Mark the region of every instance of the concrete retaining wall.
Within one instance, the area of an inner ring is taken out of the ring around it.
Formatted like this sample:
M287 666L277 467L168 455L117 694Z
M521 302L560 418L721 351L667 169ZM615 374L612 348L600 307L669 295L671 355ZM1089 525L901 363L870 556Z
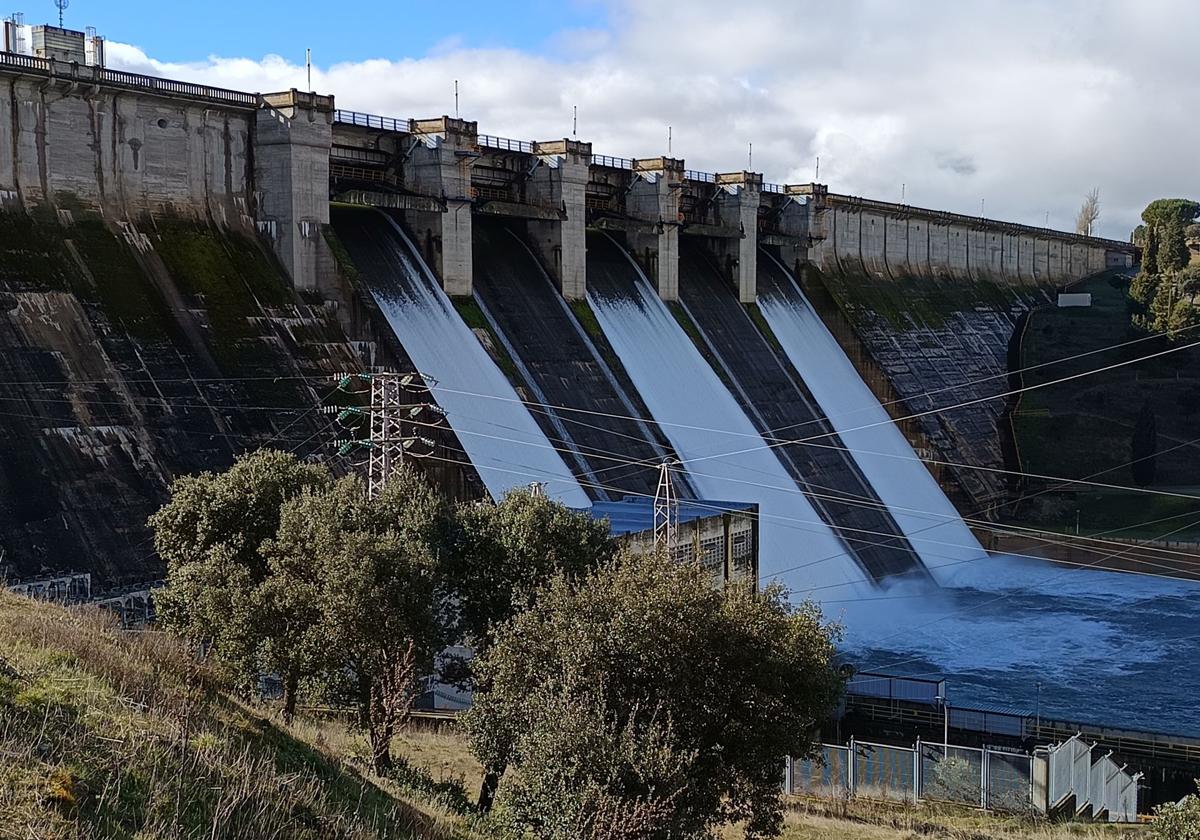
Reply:
M823 270L881 278L922 277L1012 283L1068 283L1105 269L1107 251L1128 245L987 220L831 195L814 201L810 211L822 218L810 221L812 229L826 233L810 250L810 259Z
M60 80L0 75L0 200L10 206L92 209L114 218L130 218L165 212L195 217L209 217L223 225L251 227L251 152L253 111L100 87L82 87Z

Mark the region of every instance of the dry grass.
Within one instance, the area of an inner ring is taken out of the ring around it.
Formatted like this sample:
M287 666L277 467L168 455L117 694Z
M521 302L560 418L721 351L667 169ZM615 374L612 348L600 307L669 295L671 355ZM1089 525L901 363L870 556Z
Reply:
M949 840L1133 840L1147 836L1146 827L1080 823L1061 823L984 813L973 809L934 804L905 805L857 800L824 800L795 797L790 800L783 840L806 840L819 837L835 838L839 840L921 840L925 838L945 838Z
M0 836L36 840L55 838L328 838L426 838L442 840L470 836L435 808L403 801L389 785L362 772L353 760L353 739L334 725L322 725L323 737L312 737L315 723L285 728L266 710L233 699L221 674L199 663L179 641L160 633L126 634L114 630L102 614L48 606L0 593Z

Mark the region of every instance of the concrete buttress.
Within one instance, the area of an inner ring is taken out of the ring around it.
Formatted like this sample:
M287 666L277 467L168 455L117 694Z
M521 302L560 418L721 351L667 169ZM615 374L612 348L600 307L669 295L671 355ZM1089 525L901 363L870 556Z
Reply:
M473 291L473 265L471 167L477 158L477 126L475 122L443 116L439 118L412 121L414 135L420 141L415 145L408 169L409 184L418 193L441 197L446 206L434 225L441 228L436 233L440 245L435 254L435 269L447 294L454 296L470 296Z
M636 180L631 186L627 201L627 210L630 216L654 223L654 232L631 235L630 241L636 255L644 261L662 299L668 301L679 300L679 256L680 198L684 177L684 160L660 157L633 160L632 165Z
M297 289L316 289L320 287L321 266L328 266L322 229L329 221L329 159L332 142L332 98L317 97L294 90L264 96L264 106L257 111L254 138L254 162L257 204L256 218L260 232L267 236Z
M570 300L580 300L586 298L586 196L592 152L590 143L565 139L534 144L534 153L540 160L531 177L528 187L530 198L536 203L561 209L563 217L560 221L530 221L530 240L539 248L544 263L554 274L563 295Z
M730 255L736 258L735 279L737 284L740 303L752 303L756 301L757 279L758 219L763 178L761 174L743 171L734 173L718 173L715 177L716 183L723 191L717 202L721 205L723 218L727 215L732 219L736 219L742 233L741 238L729 244Z

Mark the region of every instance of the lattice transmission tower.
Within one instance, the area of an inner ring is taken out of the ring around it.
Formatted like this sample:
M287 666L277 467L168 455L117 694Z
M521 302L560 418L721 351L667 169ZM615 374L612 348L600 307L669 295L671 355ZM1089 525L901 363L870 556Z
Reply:
M665 551L670 555L675 548L677 540L679 509L671 476L671 469L675 461L667 457L660 466L659 477L654 500L653 510L654 542L656 551Z
M407 457L421 458L433 455L437 443L420 432L442 425L446 413L438 406L430 402L413 402L412 396L427 394L429 389L425 379L418 373L353 373L334 376L340 390L352 394L365 392L351 387L358 382L369 385L369 406L327 407L325 411L336 415L343 425L349 426L352 421L366 420L368 438L335 439L339 454L346 455L357 450L366 450L367 489L369 498L375 498Z

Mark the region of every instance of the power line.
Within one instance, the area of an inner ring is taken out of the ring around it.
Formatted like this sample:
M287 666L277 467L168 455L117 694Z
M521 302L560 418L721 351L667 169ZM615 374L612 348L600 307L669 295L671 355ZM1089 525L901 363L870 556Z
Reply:
M670 426L700 431L713 431L730 436L755 438L809 425L830 421L834 417L845 417L862 412L864 408L832 415L826 414L814 419L766 430L760 433L742 433L729 430L718 430L696 425L659 421L652 418L616 413L496 395L482 394L439 386L438 390L539 407L550 410L585 414L650 423L660 426ZM1162 338L1152 335L1019 369L992 375L880 403L885 408L891 405L910 402L948 391L961 390L976 384L1066 362L1144 342ZM961 407L957 404L933 410L936 412L949 411ZM1128 362L1135 363L1152 357L1147 355ZM1200 324L1179 331L1200 329ZM1008 394L998 394L983 399L999 398ZM910 418L900 417L891 422L898 422Z
M848 505L890 511L900 511L940 520L905 536L911 542L920 542L969 549L973 546L914 537L919 533L959 521L968 521L965 517L940 513L921 509L890 506L883 502L852 494L843 496L817 493L800 489L795 486L768 485L744 479L701 473L689 468L689 475L725 480L754 487L842 503ZM878 543L845 536L845 531L850 531L888 537L894 541L897 535L820 521L814 524L809 520L795 520L823 526L851 541L876 546L894 545L894 543ZM549 449L563 454L569 451L551 444L505 437L465 429L462 434L538 448ZM1009 533L1013 527L1000 528L991 523L980 520L970 520L978 527L998 533ZM1189 558L1194 557L1192 553L1171 551L1147 545L1146 550L1167 553ZM1073 545L1069 542L1058 542L1042 536L1040 539L1047 544ZM606 484L592 483L596 488L621 490ZM614 455L595 455L608 460L626 460ZM825 559L833 559L845 555L837 554ZM577 479L582 484L587 482Z
M771 438L772 429L756 434L741 433L688 424L681 424L633 417L629 415L568 407L515 398L484 394L439 386L433 389L466 396L510 402L554 410L563 410L620 419L631 419L654 423L661 426L671 426L734 436L755 438L765 441L762 445L686 459L680 457L680 462L686 465L705 460L720 458L789 445L806 445L822 439L846 434L883 425L955 410L990 400L1003 398L1095 374L1198 346L1200 341L1167 349L1153 354L1074 374L1059 379L1011 390L1007 392L883 421L879 421L839 431L832 431L805 438L791 439ZM643 461L630 461L619 466L653 468L653 461L648 459ZM1082 481L1034 474L1024 474L1034 478L1067 481ZM948 465L976 468L975 465L944 462ZM1143 492L1158 493L1163 491L1150 491L1143 488ZM781 428L795 428L802 424ZM1006 471L1015 474L1023 474L1015 471ZM765 442L770 437L772 442Z
M861 537L842 536L847 542L871 546L881 546L885 547L894 545L895 535L860 528L831 526L820 520L815 521L773 514L765 514L760 511L757 515L759 519L782 522L804 525L817 526L823 530L846 531L886 537L891 542L882 543L869 540ZM775 576L796 571L843 557L850 558L844 551L808 562L798 566L776 571ZM617 490L628 495L646 498L653 498L650 494L627 491L607 485L575 478L578 484L606 490ZM510 470L486 464L485 469L513 474L539 479L549 477L547 473L533 473L523 470ZM980 548L981 553L977 557L939 565L935 569L943 569L969 562L992 558ZM851 581L811 588L802 591L790 590L794 594L805 593L827 588L832 588L849 585L855 585L856 582ZM924 539L918 541L936 545L970 549L974 547L937 540ZM707 503L702 500L696 500L689 503L695 506L721 513L725 509ZM1008 556L1019 557L1046 562L1046 558L1015 552L1006 552ZM1174 568L1142 559L1142 565L1177 572ZM1071 545L1045 537L1034 537L1032 538L1049 545ZM932 551L925 551L927 556L950 558ZM813 528L799 527L794 530L817 533ZM929 526L931 528L946 524L948 521ZM469 458L471 456L464 450L457 450ZM1127 551L1140 546L1124 546ZM904 572L889 577L902 577ZM512 464L518 467L525 466L520 464ZM516 443L525 443L521 441L509 441ZM1190 557L1195 556L1184 554L1183 556ZM461 463L454 460L455 465ZM433 458L436 460L450 460ZM924 568L918 571L924 572ZM802 492L794 490L791 492ZM501 460L500 463L507 463Z

